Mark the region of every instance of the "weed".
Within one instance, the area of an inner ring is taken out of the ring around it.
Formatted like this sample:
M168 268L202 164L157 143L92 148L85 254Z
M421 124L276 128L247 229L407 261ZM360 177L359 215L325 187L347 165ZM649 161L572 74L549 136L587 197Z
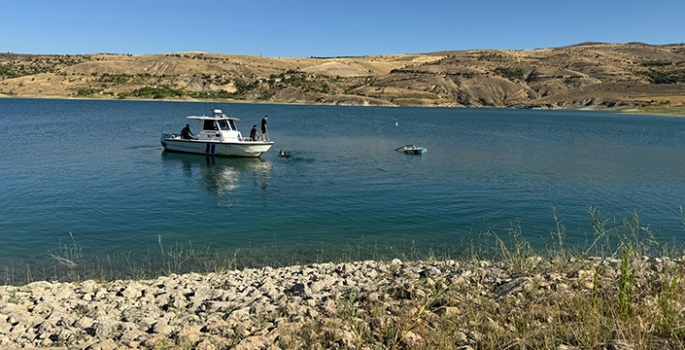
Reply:
M632 312L633 306L633 300L635 296L636 273L635 269L631 267L631 260L634 248L632 244L624 251L621 262L620 269L619 289L618 298L618 311L619 315L622 319L626 319Z

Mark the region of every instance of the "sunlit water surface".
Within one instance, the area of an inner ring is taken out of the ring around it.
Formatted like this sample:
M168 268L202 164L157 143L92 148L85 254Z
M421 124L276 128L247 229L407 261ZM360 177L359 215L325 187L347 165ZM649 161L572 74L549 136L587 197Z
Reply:
M685 200L685 119L582 111L549 111L478 109L348 107L214 103L214 107L241 119L237 125L245 133L267 113L274 147L259 159L226 159L164 152L158 140L162 132L178 132L187 123L186 116L210 113L208 103L23 99L0 99L0 222L0 266L59 263L49 254L60 254L60 249L77 247L81 255L102 258L124 253L131 259L146 259L154 252L176 245L230 252L263 249L298 256L297 260L338 259L341 252L368 245L402 257L409 250L458 252L467 243L489 231L505 237L508 227L520 227L523 237L538 247L546 247L557 228L553 215L554 207L564 226L566 244L585 246L594 237L588 207L597 207L610 224L638 211L641 222L663 242L681 243L684 228L678 208ZM422 156L405 155L394 150L408 143L429 148ZM292 154L290 159L277 157L279 148Z

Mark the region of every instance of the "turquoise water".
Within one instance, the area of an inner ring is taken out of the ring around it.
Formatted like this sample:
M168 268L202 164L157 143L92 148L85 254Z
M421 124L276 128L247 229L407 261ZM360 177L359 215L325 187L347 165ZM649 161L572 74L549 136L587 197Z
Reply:
M568 243L582 245L593 238L588 206L598 206L604 218L622 218L637 210L641 218L663 241L681 243L684 228L677 209L685 200L685 119L583 111L305 106L213 103L214 107L239 118L238 127L245 133L267 113L274 147L259 159L232 159L165 153L158 141L162 132L179 132L186 122L185 116L210 113L208 103L23 99L0 99L0 182L0 266L54 262L47 254L73 244L70 232L84 256L102 257L120 253L143 258L158 247L159 236L165 244L190 244L228 250L274 247L280 252L308 255L312 251L336 252L340 247L363 243L399 248L414 245L423 249L441 247L458 251L465 240L489 230L502 233L513 223L520 223L524 237L541 247L556 229L552 214L553 206L565 225ZM411 143L429 148L423 156L403 155L393 149ZM279 148L291 152L292 158L278 158Z

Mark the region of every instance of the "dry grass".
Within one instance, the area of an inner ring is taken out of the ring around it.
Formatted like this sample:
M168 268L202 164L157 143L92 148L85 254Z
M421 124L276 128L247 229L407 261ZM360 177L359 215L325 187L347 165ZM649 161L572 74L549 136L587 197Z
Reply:
M683 284L685 272L683 261L666 258L647 258L646 252L664 250L653 239L648 227L642 226L636 214L608 228L596 209L590 209L595 227L595 243L583 253L569 253L561 243L553 256L543 259L530 251L516 229L510 230L512 245L506 246L500 239L500 259L494 265L510 274L511 283L487 283L489 265L474 259L460 270L432 278L414 281L414 286L405 290L391 289L376 291L382 298L354 295L337 301L339 312L323 321L312 321L299 332L285 334L286 343L279 344L286 348L324 349L332 348L391 349L685 349L685 292ZM555 235L563 237L563 224ZM591 252L602 255L585 255Z
M628 249L618 265L602 260L557 262L519 276L527 281L519 291L503 295L498 288L486 288L473 281L485 276L476 274L466 282L446 276L434 281L427 281L409 293L401 293L391 290L378 291L387 297L381 301L363 296L350 296L337 300L338 313L305 324L299 331L283 334L279 345L284 348L328 349L333 348L388 349L548 349L562 348L583 349L685 349L685 320L682 308L685 302L685 295L682 284L684 273L681 263L654 264L645 262L635 254L635 250ZM555 272L560 270L576 270L575 275ZM477 272L478 266L470 266ZM658 265L662 270L653 270Z

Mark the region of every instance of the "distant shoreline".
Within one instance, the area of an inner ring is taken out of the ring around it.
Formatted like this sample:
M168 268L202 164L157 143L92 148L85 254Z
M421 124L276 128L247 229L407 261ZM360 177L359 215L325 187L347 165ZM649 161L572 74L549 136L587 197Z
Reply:
M359 106L403 106L529 108L574 110L579 109L606 110L654 115L685 115L685 44L652 45L634 42L625 44L589 43L559 47L529 50L501 50L481 49L378 56L286 58L192 52L142 55L107 54L73 55L44 55L0 54L0 94L9 97L34 97L130 99L145 99L175 101L225 101L235 103L258 103Z
M206 100L190 99L185 100L177 99L155 99L133 98L120 99L118 98L75 97L53 96L9 96L5 94L0 94L0 98L11 99L43 99L66 100L107 101L152 101L175 102L210 103L260 104L281 105L316 106L368 107L388 107L429 108L470 108L479 109L483 108L498 109L518 109L523 110L527 109L536 110L578 110L604 112L615 112L628 115L661 116L672 117L685 117L685 107L661 108L657 107L649 108L636 108L638 107L620 109L614 108L520 108L507 106L503 107L481 106L476 107L472 106L428 106L424 105L408 106L382 106L360 105L343 105L316 103L294 103L267 101L225 100L218 99L210 101Z

